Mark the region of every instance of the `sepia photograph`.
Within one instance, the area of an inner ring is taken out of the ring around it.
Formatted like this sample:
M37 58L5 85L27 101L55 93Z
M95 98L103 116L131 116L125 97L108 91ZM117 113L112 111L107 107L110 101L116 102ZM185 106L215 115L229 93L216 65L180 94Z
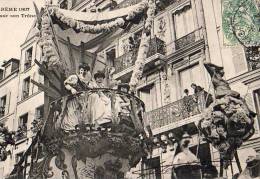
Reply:
M0 179L260 179L260 0L0 0Z

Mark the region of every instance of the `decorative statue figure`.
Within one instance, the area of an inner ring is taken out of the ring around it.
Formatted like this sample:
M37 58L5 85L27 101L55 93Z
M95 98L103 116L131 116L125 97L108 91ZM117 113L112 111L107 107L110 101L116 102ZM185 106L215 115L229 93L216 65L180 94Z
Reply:
M241 96L240 95L238 92L231 90L231 89L227 81L223 79L224 75L224 71L223 67L220 67L210 63L205 63L204 65L208 72L210 74L214 89L215 89L215 94L216 98L220 98L226 95L237 97Z
M7 128L6 127L5 128L3 123L0 123L0 161L2 161L6 160L8 153L8 151L6 151L6 147L10 144L10 145L14 145L15 144L14 137L14 132L9 132Z
M80 91L85 90L88 88L89 83L91 79L90 68L87 64L82 64L80 65L79 66L79 73L74 75L69 76L64 82L65 88L71 92L73 94L75 94Z
M248 139L252 136L254 132L254 128L253 126L255 114L254 112L250 111L245 101L238 92L231 90L231 89L227 81L223 79L224 73L223 68L209 63L204 64L212 79L213 86L215 91L215 101L205 110L203 115L203 119L199 122L198 127L205 136L208 142L212 143L215 148L220 152L220 156L224 163L224 167L227 168L234 155L236 151L242 144L242 142Z

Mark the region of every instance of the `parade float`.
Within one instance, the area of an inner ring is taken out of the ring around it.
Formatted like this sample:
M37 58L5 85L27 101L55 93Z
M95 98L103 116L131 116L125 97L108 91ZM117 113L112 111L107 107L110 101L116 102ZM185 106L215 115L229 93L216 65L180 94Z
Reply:
M38 131L24 158L18 163L13 172L18 177L25 177L29 169L29 178L33 179L44 178L64 178L68 179L93 178L124 178L124 174L137 164L141 158L146 156L151 149L149 139L145 130L144 122L142 118L144 110L144 103L134 95L134 92L138 81L141 77L145 59L148 52L152 23L155 12L155 3L151 0L145 0L131 6L106 12L98 13L79 12L61 9L51 4L47 4L41 11L35 6L37 17L37 24L39 31L39 37L38 44L42 50L42 59L34 61L39 67L39 72L45 76L44 85L32 80L32 83L36 85L45 92L45 118L44 122L34 121L33 125ZM92 65L91 57L82 61L76 61L63 54L56 33L55 28L66 29L73 29L74 34L84 33L95 34L106 34L114 31L119 28L126 28L129 24L139 22L144 13L146 17L138 54L130 84L125 84L115 81L111 76L114 69L108 66L97 71ZM31 154L30 167L27 167L26 161ZM79 73L76 72L77 65L79 65ZM102 79L102 86L97 82Z

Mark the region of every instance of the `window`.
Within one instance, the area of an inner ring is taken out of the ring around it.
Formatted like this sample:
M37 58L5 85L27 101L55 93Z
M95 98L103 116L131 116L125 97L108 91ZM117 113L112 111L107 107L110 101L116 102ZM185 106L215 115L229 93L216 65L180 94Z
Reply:
M27 129L28 115L28 113L25 114L21 116L20 115L19 121L18 127L19 125L19 127L22 126Z
M33 48L32 47L30 48L26 51L25 57L24 70L26 70L30 68L31 66L32 60L32 56Z
M0 98L0 117L3 117L5 115L6 103L6 96L4 96Z
M157 108L158 107L157 102L157 98L156 89L154 84L150 84L139 90L139 94L141 99L146 105L145 109L146 111L147 112Z
M116 57L116 52L115 48L111 48L113 49L108 49L110 50L106 51L106 55L107 61L110 66L114 66L114 64L115 66L114 61Z
M60 4L60 8L63 9L68 9L68 0L63 0Z
M5 77L6 77L10 75L12 71L11 70L11 63L5 67Z
M187 89L189 90L189 94L193 94L194 90L191 88L191 84L194 83L202 87L204 86L204 80L202 70L199 65L200 64L195 64L197 65L193 65L179 72L181 88L182 98L184 95L184 90Z
M29 97L30 82L30 77L29 77L25 79L24 78L23 86L22 99L25 99Z
M25 114L19 117L18 126L18 128L16 134L16 141L22 140L23 139L27 137L27 129L28 117L28 113Z
M144 171L145 177L145 179L161 179L161 173L160 162L160 158L158 157L154 158L152 158L145 161L144 160L145 169L145 173Z
M41 107L36 108L35 113L35 118L38 119L42 119L44 114L44 106L39 106Z
M20 161L23 156L23 152L19 152L21 153L16 154L15 161L17 163Z
M190 33L195 30L194 22L193 17L192 10L191 6L186 6L182 9L178 11L173 14L174 23L175 35L176 39L178 39Z
M4 70L2 69L0 69L0 79L1 81L4 77Z

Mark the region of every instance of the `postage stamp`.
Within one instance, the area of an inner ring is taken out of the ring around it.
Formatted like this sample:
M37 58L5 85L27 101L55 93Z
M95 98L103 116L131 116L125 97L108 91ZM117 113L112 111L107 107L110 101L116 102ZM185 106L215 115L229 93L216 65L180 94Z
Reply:
M260 15L259 10L260 0L222 0L222 22L224 37L224 45L230 46L235 45L239 43L245 46L258 46L260 43Z

